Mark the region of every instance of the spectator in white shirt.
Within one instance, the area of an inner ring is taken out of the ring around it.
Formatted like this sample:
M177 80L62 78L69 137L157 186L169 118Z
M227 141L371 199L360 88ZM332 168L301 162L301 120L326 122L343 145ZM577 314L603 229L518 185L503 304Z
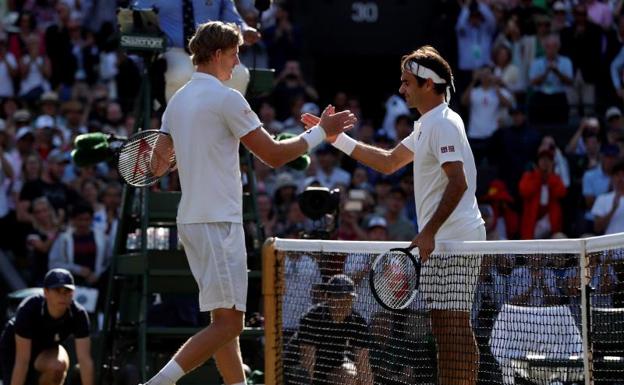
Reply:
M599 234L612 234L624 231L624 205L622 201L624 194L624 161L620 160L613 166L611 176L611 182L613 191L599 195L594 203L591 212L594 217L594 231Z
M41 38L37 35L32 33L26 40L28 50L27 54L22 56L19 63L21 79L19 96L30 102L38 101L41 95L45 92L50 90L50 85L48 81L51 75L51 65L48 57L40 53Z
M467 130L467 134L475 158L475 162L478 166L482 162L484 158L490 158L491 142L492 136L499 127L498 117L500 109L510 107L512 102L512 95L503 87L498 83L493 75L491 68L485 67L474 72L473 80L472 81L462 96L462 103L469 107L470 114L470 118Z

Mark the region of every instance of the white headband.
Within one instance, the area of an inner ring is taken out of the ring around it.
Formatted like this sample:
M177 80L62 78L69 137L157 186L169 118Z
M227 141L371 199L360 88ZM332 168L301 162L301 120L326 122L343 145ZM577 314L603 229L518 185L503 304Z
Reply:
M411 60L407 65L411 73L415 75L424 79L430 78L434 83L439 84L446 84L446 81L440 77L437 73L430 69Z
M436 84L447 84L446 91L446 103L450 102L451 95L450 91L451 89L455 90L452 78L449 86L446 81L447 80L442 79L439 75L432 70L414 61L409 61L406 65L407 69L414 75L421 78L425 79L429 78Z

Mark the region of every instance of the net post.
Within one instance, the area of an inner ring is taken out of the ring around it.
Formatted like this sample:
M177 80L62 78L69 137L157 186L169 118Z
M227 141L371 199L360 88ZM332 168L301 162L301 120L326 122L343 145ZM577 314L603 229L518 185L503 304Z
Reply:
M580 287L581 291L581 328L583 352L584 382L585 385L594 385L593 376L593 359L590 341L590 322L591 318L590 299L590 282L591 278L589 268L589 259L587 251L587 244L584 240L580 249L579 262Z
M264 375L266 384L277 385L281 383L281 376L278 376L278 367L282 366L281 358L282 342L282 326L281 317L278 312L279 308L278 300L281 298L280 282L283 278L277 274L277 267L283 260L283 253L279 253L276 248L275 238L268 238L264 243L262 250L262 288L264 309L265 355L265 371Z

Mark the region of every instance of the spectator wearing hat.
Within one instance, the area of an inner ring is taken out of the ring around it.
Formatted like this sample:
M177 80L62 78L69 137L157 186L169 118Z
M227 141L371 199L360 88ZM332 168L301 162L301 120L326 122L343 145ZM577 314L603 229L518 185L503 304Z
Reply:
M318 166L315 177L320 182L322 186L327 188L332 189L340 185L345 186L349 186L351 178L350 174L338 166L339 156L339 151L329 144L325 144L318 147L316 151L316 155L318 163Z
M552 32L556 33L560 33L564 29L570 25L568 15L569 11L565 4L561 1L555 1L552 5L552 13L551 28Z
M52 269L45 275L43 294L34 295L24 300L19 306L15 316L8 321L0 338L0 361L3 384L22 385L38 383L52 385L63 385L70 365L69 355L62 344L69 338L73 336L79 366L81 383L87 385L94 385L94 368L91 353L90 328L88 312L73 299L75 287L74 280L69 271L62 269Z
M490 184L487 193L481 197L480 201L489 205L491 210L490 221L490 227L492 231L497 233L497 239L517 239L519 232L519 216L512 207L514 200L507 188L507 186L503 180L495 179Z
M352 308L356 297L354 281L345 274L336 274L331 277L325 286L326 296L326 301L318 304L307 312L301 319L299 334L302 366L306 369L313 385L327 384L368 385L373 385L373 374L369 360L369 330L365 319Z
M19 109L14 112L13 117L13 121L15 125L16 130L17 130L22 127L31 125L30 124L32 119L32 116L30 112L26 109Z
M314 103L310 102L305 102L305 97L302 95L297 95L293 100L291 106L291 114L283 123L283 132L291 133L297 135L298 135L305 131L305 128L303 124L300 120L301 115L305 113L318 114L320 110L318 106Z
M55 127L60 127L61 120L60 117L60 104L57 92L52 91L48 91L43 93L39 101L39 110L41 115L45 115L50 116L54 119Z
M607 193L611 188L612 174L612 170L619 157L619 146L606 144L601 147L600 154L600 162L598 166L588 170L583 174L582 185L582 192L585 202L586 211L585 209L586 230L591 232L593 228L593 216L591 211L597 197L602 194Z
M612 144L619 145L621 148L621 143L624 138L624 119L621 110L617 107L613 106L606 110L605 117L605 127L606 141L608 144Z
M15 146L11 151L7 153L8 158L13 168L15 174L14 179L18 180L21 176L22 165L25 158L29 155L34 152L34 134L32 130L29 126L23 126L16 130L15 139Z
M56 125L55 119L51 116L47 115L41 115L36 118L34 124L35 132L35 151L37 151L43 159L46 159L49 153L55 148L61 148L65 142L63 133Z
M354 283L357 296L353 307L369 324L374 314L383 309L378 303L370 301L370 289L368 276L370 269L372 260L369 255L361 253L353 253L346 256L344 267L344 273L350 277ZM389 240L388 233L388 227L386 219L381 216L373 215L368 221L366 227L366 240L370 242L384 242Z
M524 173L519 183L519 192L523 202L520 231L521 239L534 239L549 238L551 234L560 231L562 227L562 209L560 201L566 194L566 189L561 179L554 171L554 151L549 149L541 149L537 156L537 166L532 170Z
M296 201L296 196L298 185L294 177L287 172L282 172L276 176L273 191L273 200L278 218L279 221L284 222L288 213L290 204Z
M622 199L624 195L624 161L620 160L612 167L611 180L613 191L601 194L597 197L591 210L594 220L594 229L597 234L612 234L620 232L624 232L624 203Z
M18 73L18 67L16 59L12 53L8 51L7 38L6 33L0 31L0 98L15 97L14 81Z

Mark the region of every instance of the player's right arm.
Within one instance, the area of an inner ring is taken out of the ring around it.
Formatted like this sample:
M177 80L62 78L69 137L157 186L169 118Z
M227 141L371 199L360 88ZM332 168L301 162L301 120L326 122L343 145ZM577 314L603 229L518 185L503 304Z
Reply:
M317 126L296 137L281 141L276 141L262 126L258 127L240 138L241 141L247 148L264 162L274 168L280 167L300 156L310 149L310 144L316 142L308 137L319 133L319 130L323 131L322 136L323 138L337 135L353 127L357 119L349 110L333 114L326 108L321 117Z
M29 367L29 363L31 354L31 348L32 344L30 339L25 338L21 337L16 334L15 337L15 360L10 385L24 385Z
M350 156L360 162L374 169L379 172L386 174L391 174L395 172L413 161L413 153L406 147L402 144L398 144L393 150L386 150L358 142Z
M397 145L393 150L386 150L365 144L361 142L356 142L354 148L348 155L354 159L384 174L391 174L408 164L413 160L413 153L406 147L402 144ZM319 117L305 112L301 117L301 122L308 128L319 123ZM328 135L327 138L328 141L335 144L339 138Z

